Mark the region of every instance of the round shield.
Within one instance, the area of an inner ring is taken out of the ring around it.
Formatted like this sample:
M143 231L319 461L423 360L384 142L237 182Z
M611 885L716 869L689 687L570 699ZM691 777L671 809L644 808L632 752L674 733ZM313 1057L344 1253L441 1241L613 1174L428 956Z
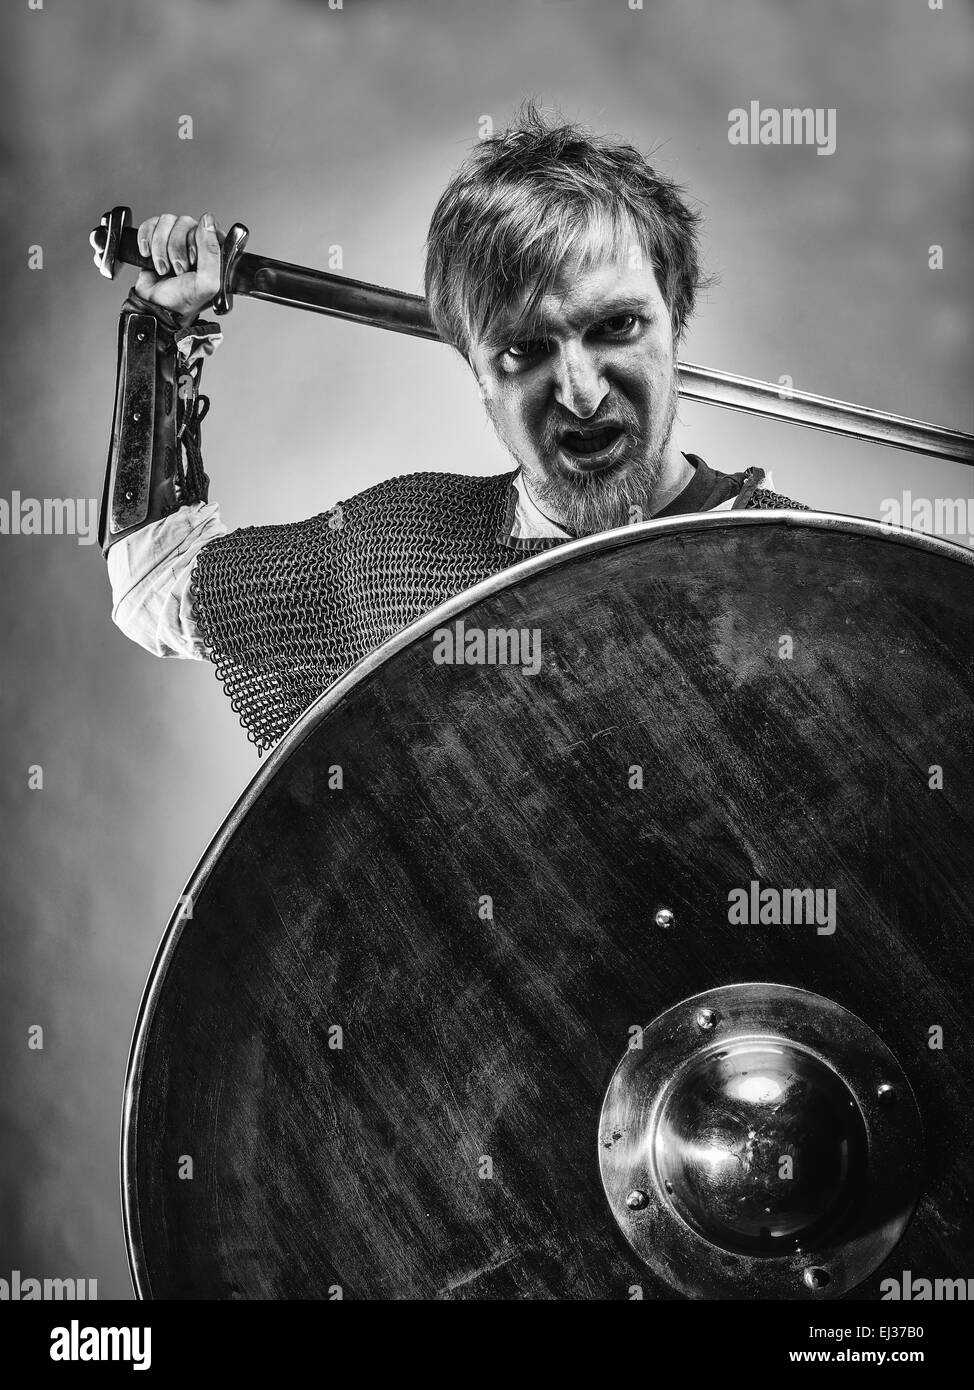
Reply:
M477 586L403 631L326 692L276 747L208 850L169 925L144 998L128 1072L122 1154L127 1239L136 1289L143 1297L377 1299L879 1298L887 1277L965 1278L974 1237L974 1065L966 1007L974 955L974 555L953 545L871 523L809 513L736 512L649 523L564 545Z

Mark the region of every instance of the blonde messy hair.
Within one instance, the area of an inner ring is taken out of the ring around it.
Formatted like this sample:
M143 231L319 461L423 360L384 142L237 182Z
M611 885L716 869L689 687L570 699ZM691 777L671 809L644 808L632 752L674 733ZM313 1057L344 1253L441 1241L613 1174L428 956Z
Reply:
M698 248L699 214L689 209L679 185L654 170L636 148L615 138L597 136L576 125L551 123L530 100L507 131L480 142L450 181L434 209L427 240L425 291L438 334L466 357L473 341L515 340L529 335L542 298L551 290L566 262L576 257L584 269L612 250L621 259L631 257L634 244L651 263L678 338L692 313L698 288L703 287Z

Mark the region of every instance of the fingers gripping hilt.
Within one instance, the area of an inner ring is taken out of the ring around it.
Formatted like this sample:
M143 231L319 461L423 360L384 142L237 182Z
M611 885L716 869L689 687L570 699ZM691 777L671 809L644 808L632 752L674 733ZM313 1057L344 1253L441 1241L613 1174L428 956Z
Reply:
M94 262L103 276L113 280L118 263L129 264L145 270L155 270L151 256L143 256L139 250L136 231L130 227L132 213L129 207L119 204L103 215L99 226L92 231L89 239L94 252ZM237 264L249 237L249 229L243 223L234 223L222 238L221 257L220 288L213 302L213 310L218 315L226 315L233 306L233 280Z

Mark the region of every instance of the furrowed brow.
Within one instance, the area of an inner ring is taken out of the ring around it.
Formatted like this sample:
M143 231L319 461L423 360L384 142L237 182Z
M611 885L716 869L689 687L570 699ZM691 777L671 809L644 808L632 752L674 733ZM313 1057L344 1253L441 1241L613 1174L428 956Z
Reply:
M653 301L637 294L630 293L612 296L567 317L568 325L573 328L587 327L624 314L640 314L650 319L656 317L656 307ZM495 351L506 347L517 341L532 340L544 340L558 325L539 316L527 322L505 318L486 335L483 344L487 350Z
M528 339L535 340L544 338L545 334L543 325L536 316L518 317L504 316L488 329L482 341L483 347L490 352L508 347L513 343Z
M619 315L641 313L649 317L655 312L652 302L638 295L629 294L611 297L593 306L579 317L586 323L596 323Z

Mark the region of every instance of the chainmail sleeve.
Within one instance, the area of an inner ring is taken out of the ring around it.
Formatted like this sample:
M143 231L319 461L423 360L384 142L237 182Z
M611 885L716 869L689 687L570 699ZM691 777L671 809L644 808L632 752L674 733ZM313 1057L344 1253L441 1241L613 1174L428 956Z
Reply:
M232 706L260 753L272 746L296 716L340 673L340 657L328 635L340 595L337 549L327 513L298 523L242 528L210 542L201 551L193 572L190 595L197 628Z
M379 483L322 514L300 522L238 529L210 542L200 550L191 578L190 599L196 627L233 708L260 753L267 751L328 686L387 638L439 604L520 558L497 544L513 474L477 478L447 474L413 474Z
M799 510L813 510L810 507L771 490L762 488L757 488L745 505L744 510L757 509L776 510L780 509Z

